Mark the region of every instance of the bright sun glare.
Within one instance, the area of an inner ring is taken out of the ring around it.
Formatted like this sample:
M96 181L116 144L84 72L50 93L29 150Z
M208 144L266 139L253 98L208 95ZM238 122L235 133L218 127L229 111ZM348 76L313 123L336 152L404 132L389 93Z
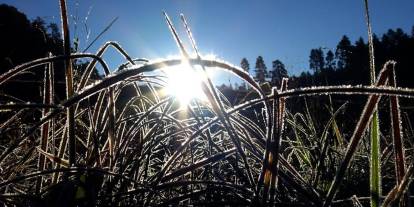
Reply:
M165 70L164 71L167 77L167 84L164 91L168 94L175 96L182 106L189 104L193 99L195 99L203 101L207 100L207 99L201 87L202 75L200 71L194 70L187 64L183 64L178 66L172 67Z

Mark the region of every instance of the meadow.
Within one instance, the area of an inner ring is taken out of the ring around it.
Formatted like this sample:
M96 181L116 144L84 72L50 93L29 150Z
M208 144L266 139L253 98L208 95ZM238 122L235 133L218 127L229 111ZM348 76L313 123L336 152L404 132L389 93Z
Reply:
M241 68L221 60L202 56L192 35L190 27L184 15L179 16L192 47L189 51L184 45L168 15L164 13L166 22L181 54L179 58L154 60L134 59L116 42L107 42L95 53L73 53L72 48L65 0L60 0L63 44L63 53L29 61L0 75L0 88L20 75L30 72L43 74L42 98L41 102L24 102L6 94L1 94L0 109L0 131L2 139L0 149L0 201L6 206L154 206L184 205L207 206L211 205L248 206L413 206L413 198L409 191L413 176L413 144L414 131L408 115L400 106L400 98L406 103L413 103L414 89L398 87L395 69L396 62L392 60L385 63L379 73L375 72L375 60L368 6L365 0L370 57L370 85L317 86L302 88L289 88L289 80L285 79L276 87L260 84ZM248 95L235 104L219 91L212 81L208 71L213 69L227 71L248 85ZM55 62L64 62L66 98L56 102ZM181 98L179 93L172 94L165 91L175 73L182 74L172 85L184 84L180 88L200 87L189 97ZM103 58L108 48L117 52L126 60L124 64L112 70ZM344 115L355 97L363 97L364 103L360 113L350 121ZM327 106L328 120L317 119L321 115L307 105L321 96L320 106ZM80 75L74 72L75 60L88 59L87 65ZM98 64L105 73L103 79L94 79L91 75ZM339 106L331 103L338 97L348 100ZM292 111L292 103L301 103L299 111ZM388 123L386 128L380 127L380 123ZM378 113L385 110L389 113Z

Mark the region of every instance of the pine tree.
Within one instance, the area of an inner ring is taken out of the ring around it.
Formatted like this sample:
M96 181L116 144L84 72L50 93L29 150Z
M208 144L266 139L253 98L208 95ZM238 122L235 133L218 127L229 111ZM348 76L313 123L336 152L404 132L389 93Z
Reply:
M350 41L348 37L344 35L341 40L338 44L335 53L335 55L337 59L337 68L339 69L343 69L347 67L347 63L349 62L352 46Z
M264 83L266 81L267 73L267 68L262 57L263 56L258 56L257 61L256 59L255 72L256 76L255 77L256 81L260 83Z
M272 85L277 86L279 86L280 85L283 78L288 77L287 71L284 64L279 60L276 60L272 62L271 80Z
M309 59L310 65L310 69L314 71L314 73L319 73L323 69L325 65L324 56L323 52L321 48L317 48L319 49L312 49L310 53L310 61Z
M335 63L334 54L330 49L326 54L325 60L326 64L325 62L325 68L328 70L334 70L335 68Z
M250 67L248 60L245 58L244 57L241 61L240 65L243 70L248 73L249 73Z

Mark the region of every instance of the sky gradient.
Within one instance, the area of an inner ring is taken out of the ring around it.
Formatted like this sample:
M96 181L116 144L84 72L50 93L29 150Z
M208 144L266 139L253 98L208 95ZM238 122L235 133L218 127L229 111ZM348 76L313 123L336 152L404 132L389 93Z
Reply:
M89 42L106 27L113 18L120 17L109 31L102 36L88 52L95 52L100 45L109 40L118 41L133 57L158 58L164 58L170 55L177 55L179 52L162 16L164 9L170 16L183 38L185 33L179 20L179 14L184 13L191 27L195 38L202 54L214 54L218 57L234 64L239 65L241 58L245 57L249 60L252 71L257 56L262 55L268 68L271 68L271 61L279 59L285 64L290 75L297 74L308 69L309 52L313 48L321 47L334 50L337 43L343 35L348 35L353 43L360 36L366 40L367 33L366 24L364 19L363 0L342 1L322 0L303 1L291 0L263 0L257 1L249 0L148 0L136 1L128 0L122 1L108 0L104 1L92 0L86 0L78 1L68 0L68 9L73 18L70 20L72 36L78 36L80 40L80 45L82 49L88 44L84 20L88 17L86 24L90 30ZM402 28L406 33L411 33L411 29L414 24L414 0L377 0L370 3L373 31L381 35L389 29ZM55 22L60 24L59 17L59 5L57 0L28 1L24 0L0 0L0 2L15 6L30 19L40 16L48 22ZM120 57L111 52L105 57L112 67L123 61ZM77 18L77 28L75 33L74 18ZM89 9L91 13L87 16Z

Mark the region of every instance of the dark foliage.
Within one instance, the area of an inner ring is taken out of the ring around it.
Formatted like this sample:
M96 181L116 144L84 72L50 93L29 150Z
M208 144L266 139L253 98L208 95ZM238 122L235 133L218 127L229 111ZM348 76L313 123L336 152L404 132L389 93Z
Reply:
M23 63L39 58L47 57L50 53L53 55L62 55L62 41L60 37L57 25L52 23L46 24L40 17L30 22L25 15L12 6L2 4L0 7L0 45L0 75L14 67ZM40 102L40 90L43 80L43 70L44 66L39 67L25 74L4 85L0 89L1 93L7 94L25 101L35 101ZM53 66L56 68L55 73L56 88L59 100L64 98L64 70L60 69L62 66L61 62Z
M50 55L55 56L62 55L63 48L63 44L57 24L53 23L46 23L42 18L38 17L31 21L26 16L15 8L5 4L0 4L0 74L2 74L16 66L35 59L46 57ZM41 89L44 77L44 66L39 66L5 84L0 87L0 93L17 98L25 102L41 102ZM56 102L65 99L65 80L63 63L58 61L53 64L54 70L54 75L56 95ZM75 68L75 74L81 74L88 62L83 62L77 61L74 66ZM93 78L99 78L98 72L95 70L92 75Z

